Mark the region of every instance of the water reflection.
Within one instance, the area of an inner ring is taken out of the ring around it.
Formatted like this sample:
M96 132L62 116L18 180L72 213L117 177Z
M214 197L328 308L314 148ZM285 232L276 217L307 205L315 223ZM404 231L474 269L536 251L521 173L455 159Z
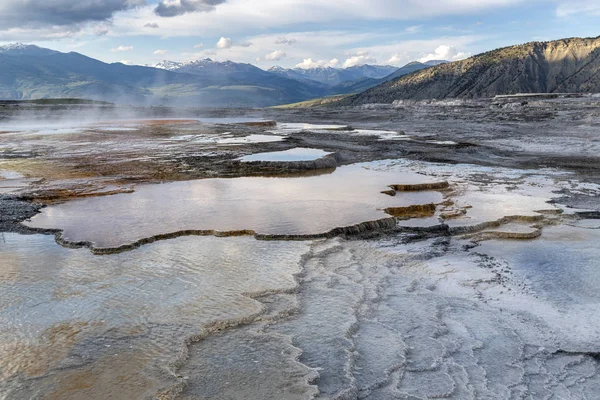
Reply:
M67 249L56 245L50 236L24 236L7 233L5 242L0 243L0 398L108 398L111 394L120 398L141 398L154 395L158 389L171 385L176 381L169 366L181 356L184 339L202 333L202 327L215 322L241 319L262 312L260 303L242 295L248 293L288 291L296 285L293 275L299 272L299 260L309 247L306 242L267 242L244 238L189 237L158 243L125 253L107 256L95 256L85 249Z
M259 153L246 156L240 158L241 161L246 162L256 161L281 162L306 161L311 161L316 160L332 153L318 149L306 148L294 148L284 151Z
M307 177L287 178L256 178L210 179L154 185L139 185L133 194L118 195L78 200L45 208L42 213L33 218L27 225L39 228L64 229L64 238L71 242L91 242L95 248L114 248L161 234L191 230L212 230L223 232L251 230L259 234L309 235L327 232L338 227L345 227L389 217L383 210L389 207L398 207L441 202L441 194L433 191L404 193L392 197L381 193L389 184L426 182L430 179L409 171L405 173L370 170L359 164L336 169L333 174Z

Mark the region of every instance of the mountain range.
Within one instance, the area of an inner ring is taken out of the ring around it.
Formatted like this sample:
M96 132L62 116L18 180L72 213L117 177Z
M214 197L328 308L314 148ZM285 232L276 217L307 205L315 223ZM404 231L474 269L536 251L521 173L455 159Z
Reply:
M286 69L276 66L268 70L270 72L280 76L283 76L301 81L312 81L322 83L332 87L346 82L355 81L366 79L379 79L389 75L397 71L399 67L387 66L361 65L359 66L354 66L342 69L329 67L320 67L304 69L300 68Z
M153 66L136 66L119 63L108 64L75 52L64 53L31 45L14 44L0 47L0 99L11 100L21 100L47 98L85 98L104 101L142 105L204 106L219 107L263 107L297 102L330 95L354 93L381 83L389 74L398 74L401 69L389 66L376 66L366 65L344 69L312 70L303 71L278 69L266 71L250 64L236 63L231 61L219 62L207 59L183 63L166 61ZM293 71L299 75L304 72L303 76L295 78Z
M180 73L191 74L212 80L217 84L227 84L233 82L242 82L246 84L264 85L267 81L276 87L284 87L292 81L298 86L300 84L306 87L306 91L321 92L325 95L334 95L358 93L392 79L423 69L446 62L444 61L412 62L401 68L391 66L367 65L354 66L346 68L319 67L311 68L294 68L287 69L277 66L265 71L250 64L236 63L231 61L219 62L208 59L185 62L175 62L166 60L152 66L154 67Z
M401 99L424 99L471 98L491 97L502 94L533 93L600 93L600 37L594 38L571 38L545 42L534 42L498 49L474 56L465 60L442 64L388 81L358 94L341 100L339 105L356 105L372 103L389 103Z
M64 53L31 45L15 44L0 47L0 99L15 100L70 97L140 105L163 105L202 107L263 107L293 103L336 95L348 95L337 102L315 102L342 105L357 105L371 103L389 103L401 99L432 99L492 97L499 94L581 92L600 92L600 37L594 38L572 38L546 42L533 42L494 50L455 62L434 61L409 63L403 67L365 65L341 69L332 68L290 69L275 67L267 71L253 65L229 61L219 62L207 59L181 63L167 60L154 66L136 66L119 63L108 64L75 52Z

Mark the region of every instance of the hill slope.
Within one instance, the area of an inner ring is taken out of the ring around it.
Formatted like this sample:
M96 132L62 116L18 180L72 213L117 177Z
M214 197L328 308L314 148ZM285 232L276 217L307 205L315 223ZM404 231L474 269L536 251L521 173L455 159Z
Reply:
M435 61L438 63L436 64L421 63L416 61L405 65L388 75L378 79L370 78L361 79L356 81L343 83L335 86L330 91L335 94L343 94L358 93L366 90L381 84L423 69L429 68L433 65L437 65L440 63L444 63L444 61Z
M398 99L431 99L491 97L499 94L581 92L600 92L600 37L596 38L575 38L546 42L532 42L491 51L460 61L440 65L419 71L382 84L357 95L343 100L340 104L353 105L372 103L390 103Z
M327 94L327 86L317 82L307 81L300 81L266 71L250 64L228 61L220 62L207 59L181 63L169 61L164 61L155 67L178 73L193 75L199 78L201 82L209 83L211 87L222 86L222 90L233 90L237 87L240 91L244 91L251 87L270 89L273 100L277 100L278 105L280 100L293 99L300 101Z

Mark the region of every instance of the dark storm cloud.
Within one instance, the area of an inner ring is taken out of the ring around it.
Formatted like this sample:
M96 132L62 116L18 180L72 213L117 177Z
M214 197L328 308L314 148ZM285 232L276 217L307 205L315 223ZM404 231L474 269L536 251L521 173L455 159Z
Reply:
M0 28L40 26L62 26L75 25L86 22L95 21L104 21L110 19L116 12L125 10L145 4L146 0L0 0Z
M214 10L217 5L225 3L227 0L162 0L155 9L154 13L162 17L172 17L181 15L192 12L208 12Z

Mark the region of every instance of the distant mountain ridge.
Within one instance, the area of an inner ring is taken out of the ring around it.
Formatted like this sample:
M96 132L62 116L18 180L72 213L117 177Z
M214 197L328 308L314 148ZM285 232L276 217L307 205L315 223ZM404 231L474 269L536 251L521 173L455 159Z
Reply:
M198 75L213 74L224 74L244 72L258 72L256 71L266 72L263 70L250 64L242 63L237 63L230 61L225 61L221 62L206 58L206 59L183 62L178 62L165 60L151 67L182 73L190 73Z
M332 86L338 85L346 82L369 78L376 79L382 78L396 71L399 67L380 65L366 65L355 66L344 68L323 67L307 68L289 68L287 69L277 66L270 69L268 71L277 75L299 80L309 80Z
M432 65L428 65L429 62L425 63L415 61L409 63L402 67L397 69L390 74L378 79L372 78L366 78L355 81L342 83L332 89L339 94L345 94L359 93L386 82L390 81L399 77L404 76L423 69L429 68ZM435 61L436 65L447 62L445 61Z
M308 84L276 76L251 65L230 62L220 63L204 60L184 66L172 64L163 69L117 63L108 64L85 56L76 52L64 53L31 45L13 44L0 47L0 99L11 100L21 100L47 98L86 98L95 100L143 105L159 104L181 106L248 107L263 107L305 100L329 94L326 89L316 84ZM209 67L202 69L197 68L204 63Z
M413 63L401 68L391 66L363 65L346 68L318 68L305 70L276 68L266 71L251 64L205 59L186 62L164 61L153 66L126 65L122 63L105 63L75 52L65 53L32 45L16 43L0 47L0 99L11 100L23 100L49 98L85 98L102 101L143 105L156 105L230 107L262 107L293 103L328 96L360 92L394 78L429 66L421 63Z
M503 94L530 93L549 93L600 92L600 37L594 38L572 38L546 42L534 42L498 49L474 56L464 60L439 65L409 74L371 88L362 93L342 100L339 105L356 105L372 103L388 103L402 99L433 99L490 97Z
M0 46L0 54L15 56L24 55L35 55L39 56L50 55L60 53L54 50L39 47L34 45L30 45L19 43L12 43L6 45Z
M428 66L436 66L442 64L447 63L450 61L442 60L429 60L422 63Z

